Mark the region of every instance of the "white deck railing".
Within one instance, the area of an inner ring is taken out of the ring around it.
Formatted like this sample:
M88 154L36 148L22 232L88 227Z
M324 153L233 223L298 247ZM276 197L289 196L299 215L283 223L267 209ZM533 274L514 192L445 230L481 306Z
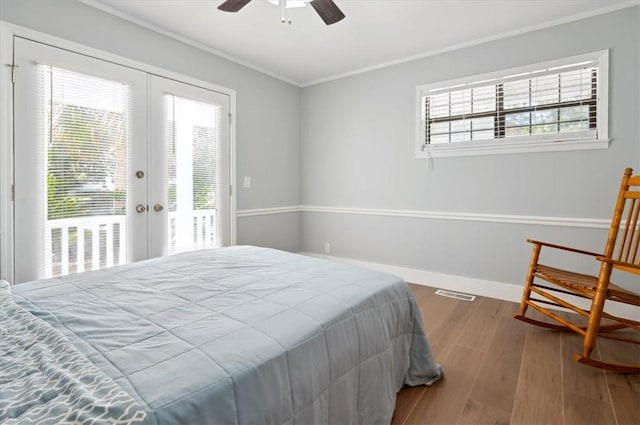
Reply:
M45 224L45 277L63 276L72 273L99 269L127 263L126 222L126 215L110 215L108 216L91 216L49 220ZM168 252L172 253L182 251L215 247L217 238L217 209L191 211L186 214L168 212Z
M97 270L101 268L126 263L126 237L120 237L126 234L126 215L111 215L109 216L90 216L51 220L47 221L45 227L45 277L62 276L74 272L81 272L87 270ZM87 238L91 240L89 250L85 242Z
M174 211L168 213L168 251L171 253L188 250L209 248L215 246L217 238L217 209L203 209L199 210L191 211L185 216ZM187 220L179 221L183 217Z

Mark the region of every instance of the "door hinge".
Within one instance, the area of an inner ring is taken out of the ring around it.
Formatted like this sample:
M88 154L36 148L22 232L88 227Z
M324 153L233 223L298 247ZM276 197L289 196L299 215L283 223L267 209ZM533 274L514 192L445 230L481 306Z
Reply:
M232 186L231 184L229 187L229 196L232 196L233 195Z
M11 64L7 64L6 66L11 67L11 78L12 84L15 84L16 80L16 70L18 67L18 65Z
M232 125L232 115L233 114L229 113L228 112L229 124Z
M15 200L15 186L16 185L12 184L11 189L11 199L13 203Z

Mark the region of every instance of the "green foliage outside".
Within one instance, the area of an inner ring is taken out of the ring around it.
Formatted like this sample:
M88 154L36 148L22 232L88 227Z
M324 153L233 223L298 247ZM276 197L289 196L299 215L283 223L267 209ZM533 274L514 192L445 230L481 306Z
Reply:
M47 165L47 185L48 219L57 219L102 214L116 215L124 213L125 200L124 183L117 181L119 177L122 181L124 176L117 176L117 169L125 165L126 153L126 124L123 114L72 105L54 104L52 108L50 141L48 146Z

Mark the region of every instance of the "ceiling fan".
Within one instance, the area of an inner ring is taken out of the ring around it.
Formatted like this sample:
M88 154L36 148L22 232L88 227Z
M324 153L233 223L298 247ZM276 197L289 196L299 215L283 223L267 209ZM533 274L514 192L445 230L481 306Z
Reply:
M311 0L309 3L314 9L318 15L322 18L326 25L330 25L342 20L345 16L341 10L336 5L333 0ZM250 2L252 0L227 0L217 7L219 10L227 12L237 12ZM285 8L286 4L286 0L280 0L280 2Z

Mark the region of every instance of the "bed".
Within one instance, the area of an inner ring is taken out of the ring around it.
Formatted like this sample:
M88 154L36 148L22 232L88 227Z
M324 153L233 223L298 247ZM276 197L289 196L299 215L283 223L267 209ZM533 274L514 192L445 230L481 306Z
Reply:
M84 386L72 369L76 366L86 378L89 395L78 403L85 417L93 410L104 419L86 423L142 423L155 425L258 424L389 424L394 410L397 391L404 385L432 385L444 374L433 358L415 300L410 289L400 278L355 266L265 248L238 246L173 255L109 269L4 287L4 313L19 317L0 317L4 339L12 335L18 339L0 350L0 423L20 423L20 415L33 416L29 423L56 423L40 419L51 413L43 405L59 403L57 414L75 419L62 394L47 392L47 383L24 374L12 380L7 372L17 370L16 358L28 358L32 369L48 367L53 359L71 357L69 377L61 378L63 366L55 366L54 378ZM58 333L65 349L46 347L50 355L12 353L24 338L9 326L24 330L41 326L33 340L41 342L39 335ZM22 390L30 385L30 380L41 386L40 391ZM103 418L108 414L120 418L112 422ZM25 394L33 400L19 401ZM82 389L71 388L75 395Z

